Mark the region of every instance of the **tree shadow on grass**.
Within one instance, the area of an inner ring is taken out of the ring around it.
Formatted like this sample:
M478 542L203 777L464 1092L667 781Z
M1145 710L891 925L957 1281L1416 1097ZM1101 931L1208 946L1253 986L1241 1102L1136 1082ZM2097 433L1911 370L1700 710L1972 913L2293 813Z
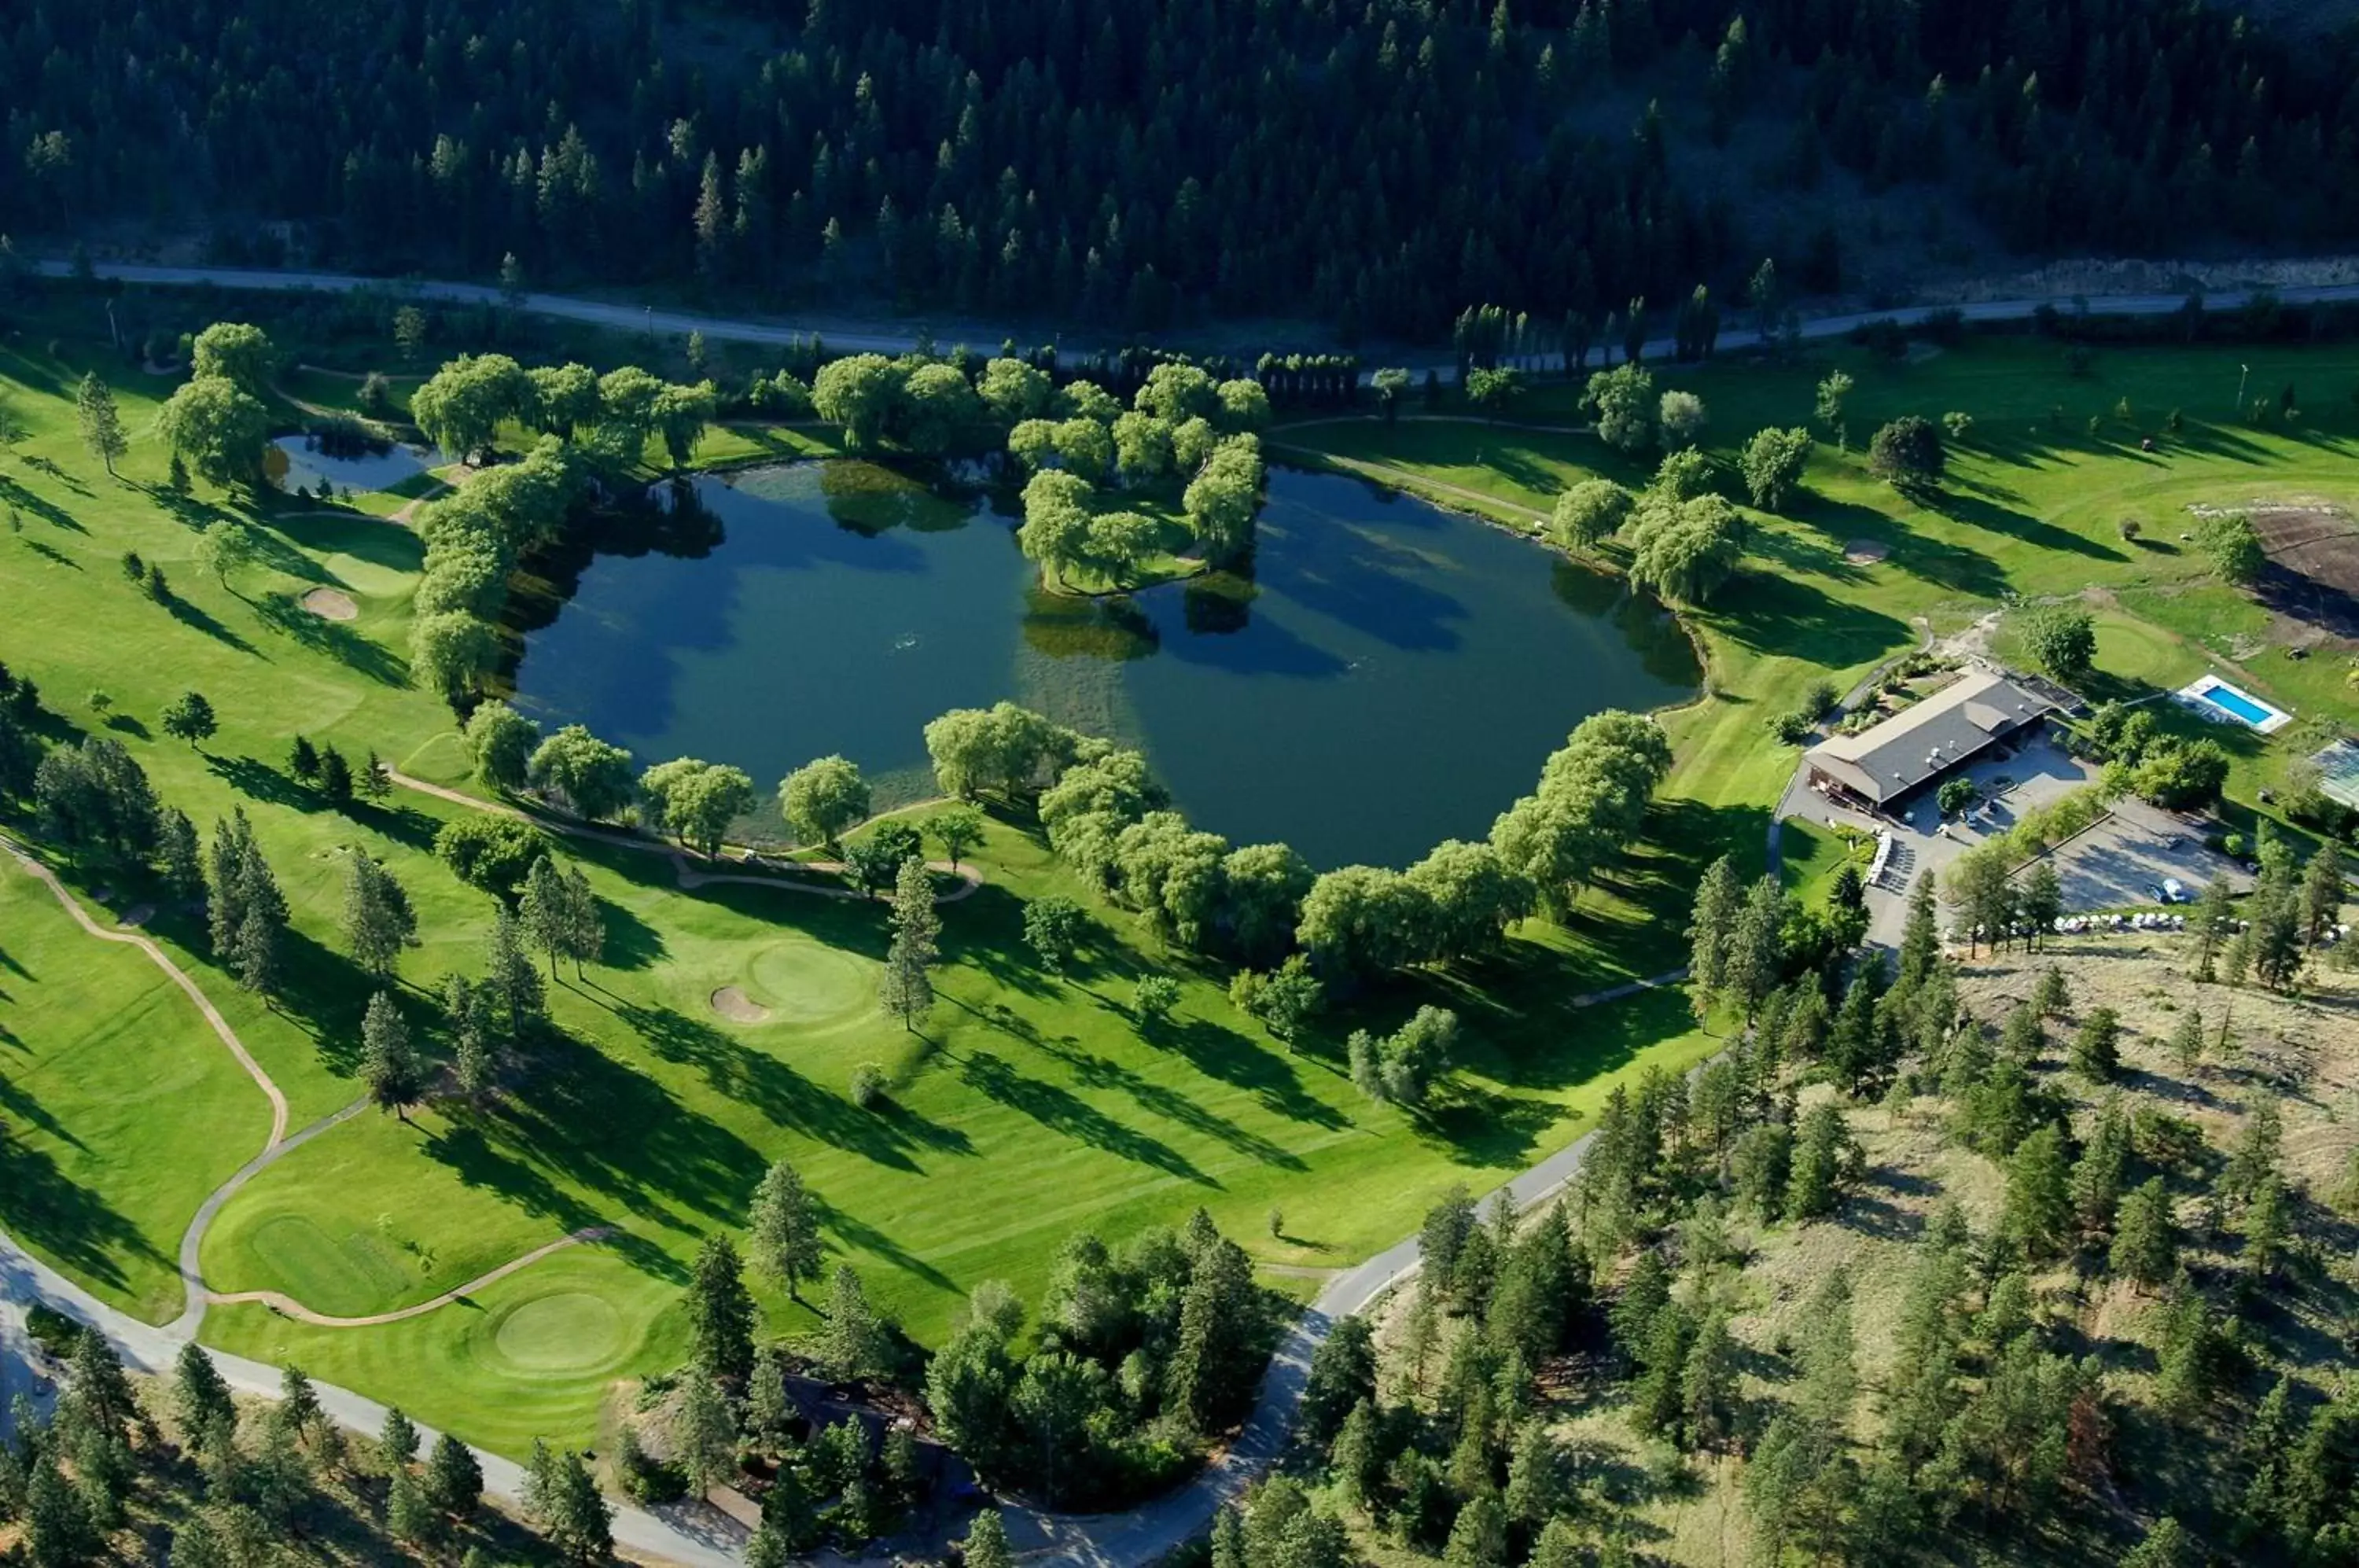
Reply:
M1287 1118L1335 1131L1350 1125L1349 1118L1331 1105L1308 1093L1288 1060L1234 1030L1201 1018L1175 1018L1167 1023L1165 1037L1198 1072L1251 1092L1266 1108Z
M288 774L249 754L232 757L206 753L205 760L208 769L242 794L255 800L309 814L330 809L325 796L304 787Z
M219 641L237 651L267 660L267 657L260 649L199 606L183 597L174 594L165 606L176 621Z
M577 1186L602 1194L632 1214L671 1229L695 1232L705 1225L680 1217L669 1205L677 1204L709 1223L736 1223L765 1167L759 1153L734 1134L691 1108L651 1077L609 1057L591 1044L551 1030L536 1042L530 1052L530 1073L520 1089L483 1119L485 1137Z
M1060 1087L1020 1074L1009 1062L987 1051L973 1051L961 1062L962 1080L984 1096L1031 1116L1046 1127L1095 1148L1200 1184L1217 1187L1222 1184L1203 1172L1184 1156L1145 1133L1125 1126Z
M773 1123L892 1168L914 1171L920 1170L910 1150L934 1140L918 1136L913 1124L922 1120L905 1109L897 1120L863 1110L838 1094L819 1086L784 1062L734 1039L716 1026L670 1008L625 1004L617 1009L617 1018L639 1035L650 1051L664 1061L693 1067L713 1091L736 1103L750 1105Z
M1952 486L1944 488L1927 488L1909 492L1911 499L1951 521L2014 538L2040 550L2083 556L2101 561L2120 561L2129 559L2122 550Z
M436 818L412 806L356 800L342 808L342 814L356 826L424 853L430 853L441 823Z
M131 1222L95 1192L67 1178L49 1155L0 1133L0 1212L11 1235L54 1256L68 1270L117 1290L126 1288L128 1279L119 1259L125 1256L168 1266L170 1262ZM0 1296L18 1300L39 1300L38 1288L29 1279L12 1279L13 1269L0 1263Z
M31 490L20 481L7 475L0 475L0 507L15 507L52 525L74 533L87 535L89 530L62 507Z
M624 971L638 971L649 968L667 954L668 947L662 932L625 906L602 898L596 900L604 935L601 964L605 967Z
M54 1139L78 1149L87 1149L82 1139L73 1135L37 1099L10 1079L0 1075L0 1117L5 1117L0 1127L11 1123L34 1127ZM26 1049L15 1035L0 1023L0 1042ZM0 1140L5 1140L6 1134L0 1130Z
M1869 540L1885 546L1889 564L1958 594L1979 598L1995 598L2007 587L2004 572L1986 555L1904 527L1885 514L1861 505L1815 496L1797 518L1825 534L1831 545L1839 550L1855 540ZM1817 568L1843 582L1867 582L1868 572L1844 560L1838 568Z
M79 562L45 542L25 537L22 540L26 547L51 562L80 572L82 568Z
M311 651L328 656L367 678L388 686L407 686L408 680L408 665L389 650L363 635L348 622L332 621L307 610L290 595L272 592L254 604L261 622Z
M942 1270L904 1248L884 1232L815 1193L812 1200L824 1227L834 1234L844 1246L875 1255L906 1272L915 1274L935 1289L962 1295L961 1287Z
M1148 1079L1119 1062L1066 1043L1047 1043L1043 1048L1071 1069L1082 1085L1096 1089L1114 1088L1127 1094L1144 1109L1224 1144L1240 1154L1264 1164L1297 1171L1307 1168L1299 1156L1270 1139L1238 1127L1172 1087Z
M1883 612L1835 597L1818 585L1788 575L1745 568L1717 596L1717 603L1693 614L1720 636L1759 653L1805 659L1811 663L1840 668L1869 662L1915 640L1907 624Z

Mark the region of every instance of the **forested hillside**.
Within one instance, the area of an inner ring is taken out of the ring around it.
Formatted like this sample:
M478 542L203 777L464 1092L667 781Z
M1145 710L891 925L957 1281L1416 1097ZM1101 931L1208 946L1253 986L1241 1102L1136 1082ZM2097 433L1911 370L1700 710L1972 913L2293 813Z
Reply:
M1923 183L1928 230L1946 212L2025 253L2347 243L2359 226L2359 79L2350 37L2290 39L2192 0L1197 0L1192 5L1088 5L1071 0L747 0L686 10L648 0L417 0L340 9L278 0L29 0L0 16L0 208L19 245L199 238L214 259L497 274L543 286L697 279L717 297L762 301L869 297L1148 332L1208 313L1305 312L1354 332L1434 336L1467 304L1495 300L1545 321L1668 306L1703 282L1731 299L1769 254L1790 291L1838 289L1855 232L1805 199L1829 182L1865 194Z

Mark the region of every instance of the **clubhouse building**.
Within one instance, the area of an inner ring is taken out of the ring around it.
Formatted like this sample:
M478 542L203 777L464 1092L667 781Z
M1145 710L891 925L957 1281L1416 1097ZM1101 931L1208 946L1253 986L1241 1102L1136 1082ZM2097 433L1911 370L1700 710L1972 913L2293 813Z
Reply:
M2029 736L2063 704L2027 681L1989 670L1970 670L1957 681L1887 719L1854 734L1834 735L1810 749L1805 758L1811 788L1878 811L1995 746Z

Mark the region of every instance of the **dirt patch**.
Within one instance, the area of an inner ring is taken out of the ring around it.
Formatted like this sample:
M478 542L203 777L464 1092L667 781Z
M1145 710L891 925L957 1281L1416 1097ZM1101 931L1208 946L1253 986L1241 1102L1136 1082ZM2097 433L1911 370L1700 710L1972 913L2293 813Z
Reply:
M359 613L358 606L353 598L342 591L322 587L310 590L299 601L303 609L323 619L338 622L350 622L355 620Z
M117 922L121 927L134 929L145 926L157 914L156 906L147 903L142 903L134 906L120 916Z
M740 987L731 985L719 988L712 992L709 999L712 1009L717 1014L732 1022L750 1024L765 1021L770 1017L770 1009L750 998Z
M1843 555L1845 561L1854 564L1868 564L1883 561L1889 554L1889 546L1882 541L1866 539L1855 539L1845 544Z
M2256 598L2274 614L2267 641L2293 647L2313 648L2330 644L2359 647L2359 522L2345 506L2310 496L2257 500L2246 506L2207 505L2189 507L2200 518L2240 511L2248 517L2267 553L2267 563L2253 588Z

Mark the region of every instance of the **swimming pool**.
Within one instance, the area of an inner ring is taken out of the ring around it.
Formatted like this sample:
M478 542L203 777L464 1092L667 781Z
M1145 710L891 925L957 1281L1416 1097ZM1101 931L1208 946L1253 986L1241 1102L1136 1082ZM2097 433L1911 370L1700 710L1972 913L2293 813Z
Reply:
M2205 676L2176 693L2181 702L2210 717L2232 719L2263 734L2269 734L2291 721L2289 715L2231 684L2212 676Z

